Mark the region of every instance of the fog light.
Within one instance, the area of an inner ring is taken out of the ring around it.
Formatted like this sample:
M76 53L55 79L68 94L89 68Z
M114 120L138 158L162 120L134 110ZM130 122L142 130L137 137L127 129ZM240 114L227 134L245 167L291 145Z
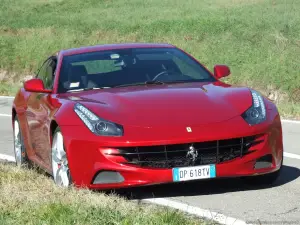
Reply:
M273 155L270 154L266 155L256 160L256 162L254 168L257 169L269 168L272 167L272 156Z
M124 181L124 180L123 176L118 172L112 171L102 171L98 173L97 173L92 183L95 184L103 184L120 183Z

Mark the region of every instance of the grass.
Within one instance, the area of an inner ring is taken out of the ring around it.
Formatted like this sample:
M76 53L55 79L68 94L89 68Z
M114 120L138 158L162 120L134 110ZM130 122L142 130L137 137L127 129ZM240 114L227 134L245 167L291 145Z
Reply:
M152 205L143 205L129 201L115 195L107 195L82 189L79 190L74 188L66 189L56 187L50 179L35 170L30 169L21 169L11 165L0 163L0 224L10 225L9 224L47 225L55 224L59 225L74 224L82 224L86 225L91 224L98 224L132 225L136 224L143 225L160 225L169 224L180 225L184 224L191 225L218 224L213 222L209 222L202 219L191 217L174 210Z
M230 66L233 75L225 81L233 84L246 85L258 89L266 95L278 93L276 102L283 115L300 117L300 62L299 58L300 48L300 1L296 0L180 0L132 0L128 1L118 0L24 0L20 1L0 0L0 70L9 72L2 79L2 83L20 85L20 81L24 75L32 74L38 67L39 63L48 56L59 49L107 43L134 42L166 42L174 44L192 54L210 69L216 64L226 64ZM6 86L0 88L1 93L13 94L17 88L11 90Z

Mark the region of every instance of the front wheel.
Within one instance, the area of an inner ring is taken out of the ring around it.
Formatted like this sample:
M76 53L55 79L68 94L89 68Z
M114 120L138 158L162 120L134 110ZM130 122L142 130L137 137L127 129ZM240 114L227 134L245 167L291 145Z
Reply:
M64 146L63 136L59 127L58 126L54 132L52 144L52 168L53 178L56 185L63 187L68 187L71 185L72 181L66 153Z

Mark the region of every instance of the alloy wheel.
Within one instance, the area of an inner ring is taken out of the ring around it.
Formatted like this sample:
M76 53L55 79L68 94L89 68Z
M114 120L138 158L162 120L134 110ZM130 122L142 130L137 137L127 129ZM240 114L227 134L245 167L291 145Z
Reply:
M71 182L69 166L68 165L68 161L66 153L64 149L63 137L61 131L56 131L53 137L52 148L52 169L54 181L58 186L66 187L70 186Z
M26 163L26 155L25 148L23 142L21 131L18 119L16 118L14 122L14 127L13 131L14 135L14 148L16 163L16 165L20 167L21 166Z

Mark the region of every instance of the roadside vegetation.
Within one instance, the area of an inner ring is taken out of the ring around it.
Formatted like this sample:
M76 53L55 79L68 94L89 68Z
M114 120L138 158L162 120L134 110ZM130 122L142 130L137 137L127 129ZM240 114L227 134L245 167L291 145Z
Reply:
M102 224L129 225L139 224L140 225L163 225L167 224L178 225L186 224L191 225L218 224L211 221L206 221L198 218L194 218L172 209L134 202L129 201L116 195L107 195L87 190L74 188L66 189L56 187L50 178L32 169L21 169L11 165L0 163L0 224L7 225L12 224L47 225L58 224L56 225L82 224L86 225L93 224L98 225Z
M118 0L111 1L107 0L24 0L20 1L0 0L0 93L5 94L14 94L25 76L33 74L41 60L60 49L97 44L127 42L165 42L174 44L192 54L211 70L215 64L226 64L231 67L232 75L224 81L234 84L250 86L256 88L275 101L284 117L295 117L300 118L300 18L300 0L184 0L132 0L128 1Z

